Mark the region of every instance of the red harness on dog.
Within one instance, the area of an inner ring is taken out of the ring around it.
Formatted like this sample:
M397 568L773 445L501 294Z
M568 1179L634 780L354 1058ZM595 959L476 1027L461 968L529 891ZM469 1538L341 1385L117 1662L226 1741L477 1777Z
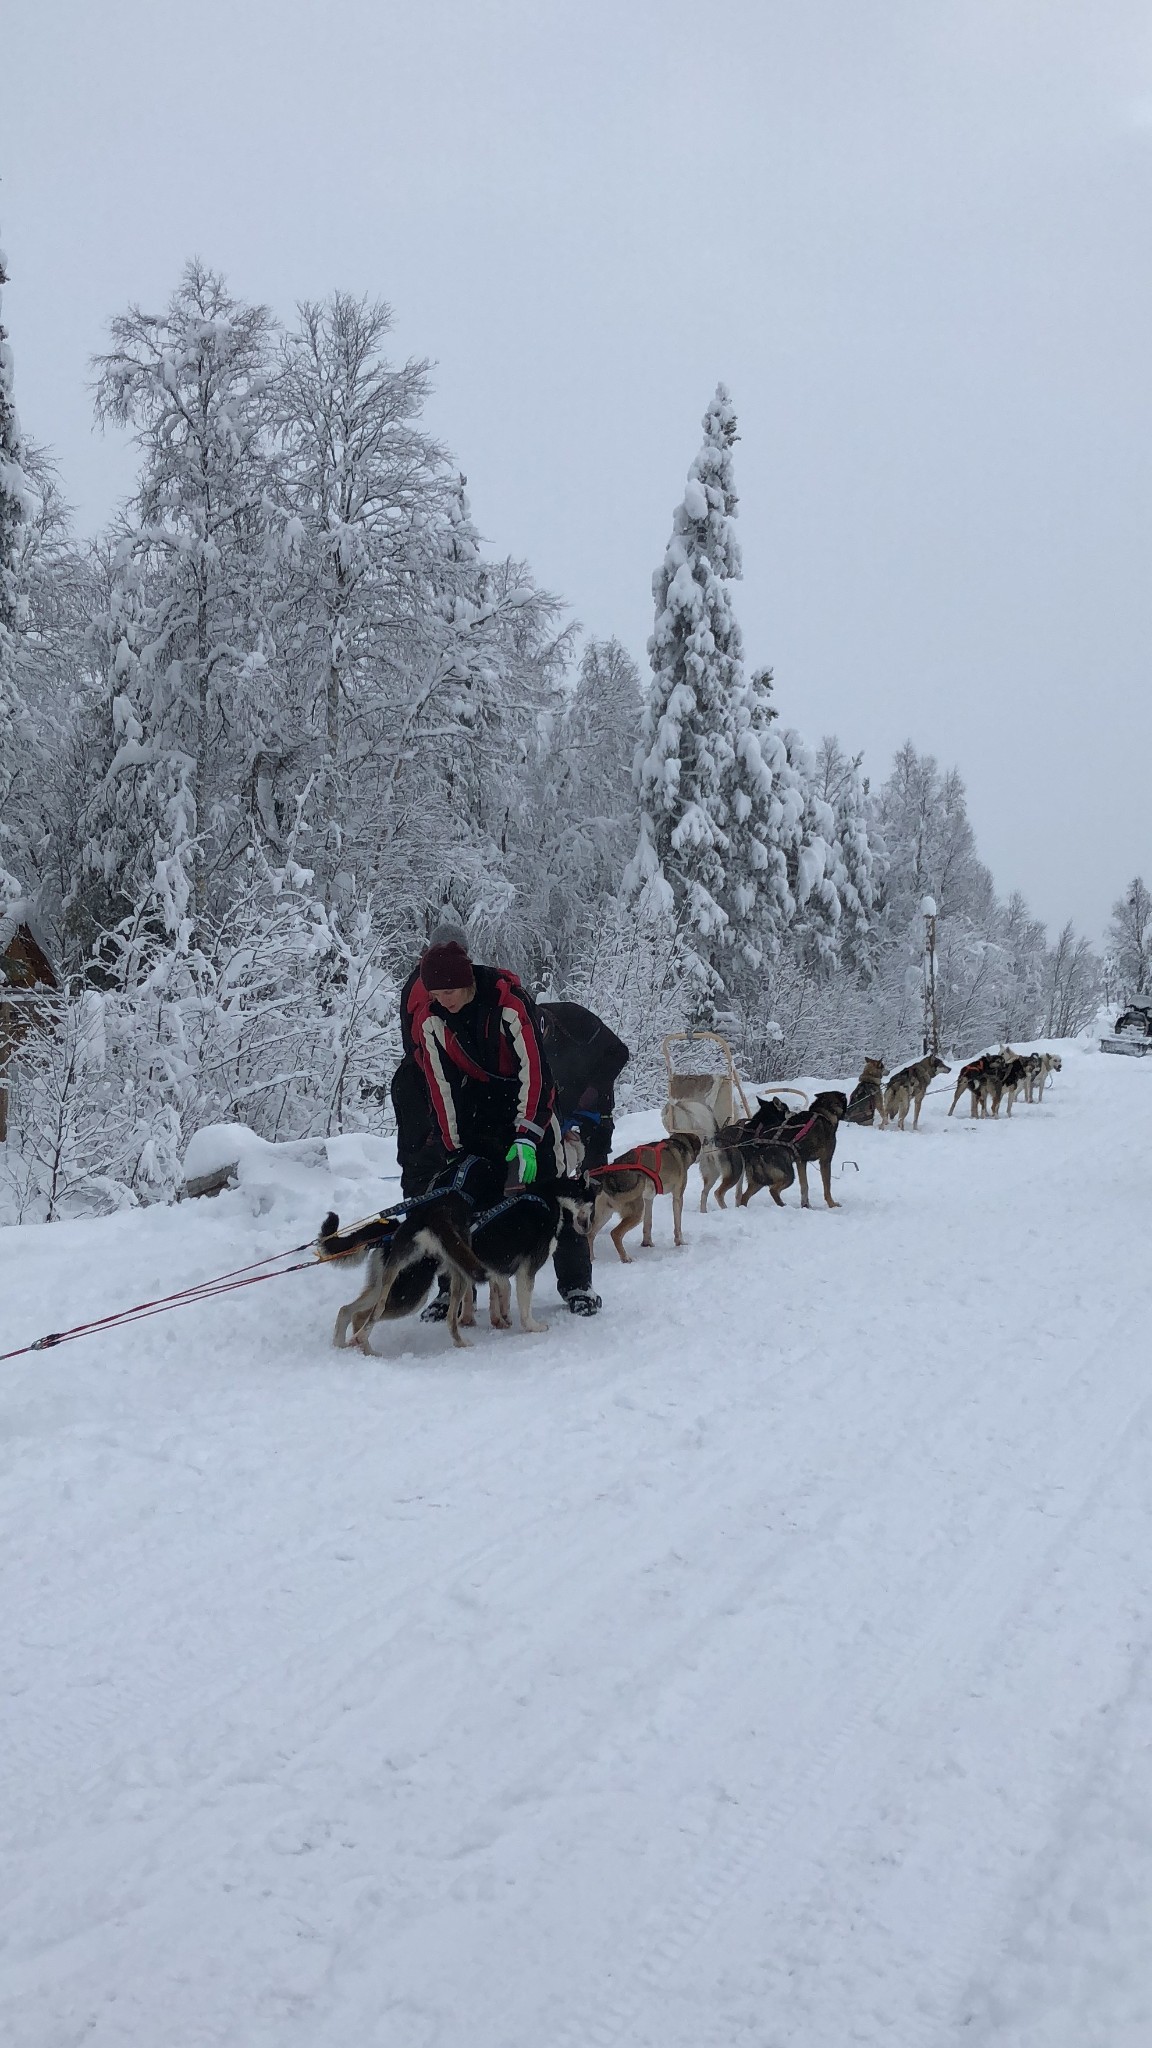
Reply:
M653 1182L656 1195L664 1193L660 1171L664 1151L667 1140L641 1148L653 1152L656 1159L656 1168L651 1168L636 1160L625 1157L609 1163L605 1167L587 1169L588 1177L595 1177L615 1171L639 1171Z
M799 1145L807 1135L818 1119L818 1113L813 1113L805 1124L791 1137L784 1134L786 1127L782 1127L778 1141L794 1148ZM772 1137L776 1134L770 1134L766 1142L772 1142Z

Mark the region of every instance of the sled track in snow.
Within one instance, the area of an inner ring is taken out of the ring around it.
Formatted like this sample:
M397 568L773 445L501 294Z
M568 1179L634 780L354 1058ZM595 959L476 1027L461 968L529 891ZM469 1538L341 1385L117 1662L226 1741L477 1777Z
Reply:
M908 1645L897 1631L875 1638L846 1685L834 1691L832 1720L815 1717L811 1735L772 1797L731 1813L715 1838L697 1851L692 1878L660 1914L658 1929L623 1969L627 1987L572 2014L551 2037L553 2048L612 2048L626 2037L630 2048L658 2048L659 2035L643 2025L655 1995L666 1992L677 1968L708 1933L736 1895L746 1891L768 1860L788 1867L786 1898L757 1886L755 1897L769 1926L775 1902L794 1920L797 1908L818 1888L830 1850L850 1827L890 1765L892 1743L874 1733L886 1707L899 1703L903 1721L925 1712L1021 1608L1054 1555L1071 1543L1096 1502L1101 1478L1124 1454L1137 1424L1152 1415L1152 1398L1135 1367L1102 1401L1095 1368L1129 1328L1137 1342L1146 1320L1129 1314L1117 1318L1106 1338L1058 1393L1075 1404L1081 1427L1067 1430L1051 1484L1066 1497L1057 1515L990 1503L979 1542L957 1581L935 1579L936 1618ZM940 1963L938 1980L957 2008L970 1981L981 1916L969 1910L952 1954ZM902 2013L900 2019L900 2048L940 2043L941 2015Z

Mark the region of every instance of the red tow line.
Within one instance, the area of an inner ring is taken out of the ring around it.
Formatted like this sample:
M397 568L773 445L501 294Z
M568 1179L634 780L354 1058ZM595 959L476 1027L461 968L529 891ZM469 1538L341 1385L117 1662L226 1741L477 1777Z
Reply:
M159 1297L61 1331L47 1334L30 1343L0 1355L0 1363L26 1354L45 1350L87 1334L120 1326L178 1307L198 1302L325 1262L314 1257L264 1272L254 1270L311 1248L308 1243L277 1254L271 1254L240 1268L164 1297Z

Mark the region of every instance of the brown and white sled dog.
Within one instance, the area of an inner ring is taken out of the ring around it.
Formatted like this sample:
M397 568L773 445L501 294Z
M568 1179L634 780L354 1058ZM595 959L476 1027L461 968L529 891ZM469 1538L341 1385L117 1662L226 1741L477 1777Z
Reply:
M831 1167L837 1141L838 1128L847 1111L848 1097L840 1090L819 1091L806 1110L792 1112L784 1123L745 1153L745 1184L737 1198L738 1206L746 1206L760 1188L766 1187L777 1206L783 1206L782 1193L799 1175L802 1208L810 1208L807 1172L808 1164L819 1164L826 1207L839 1208L831 1193Z
M914 1107L913 1130L917 1128L923 1101L930 1083L937 1075L950 1073L947 1064L934 1054L929 1054L894 1074L886 1084L880 1128L885 1128L895 1119L901 1132L905 1127L905 1120L909 1109Z
M655 1197L662 1192L672 1196L675 1246L683 1246L682 1216L688 1173L701 1151L702 1140L696 1132L679 1131L656 1143L635 1146L595 1174L597 1195L590 1238L592 1242L614 1213L620 1219L609 1234L622 1263L632 1262L622 1240L643 1220L642 1248L652 1248L652 1219Z
M749 1119L727 1125L702 1147L699 1158L702 1187L699 1211L706 1212L709 1196L715 1185L717 1207L726 1208L725 1195L740 1187L744 1174L745 1155L750 1150L785 1122L789 1114L788 1105L779 1097L768 1098L758 1097L758 1108Z

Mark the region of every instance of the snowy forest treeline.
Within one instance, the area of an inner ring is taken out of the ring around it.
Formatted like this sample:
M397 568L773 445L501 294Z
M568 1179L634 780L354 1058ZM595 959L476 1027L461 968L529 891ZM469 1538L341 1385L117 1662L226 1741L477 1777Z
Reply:
M383 1125L398 1040L396 993L433 921L448 912L468 927L475 955L517 967L532 990L588 1000L634 1046L633 1090L652 1092L663 1033L695 1021L724 1030L749 1076L852 1071L866 1051L893 1063L921 1049L923 897L936 899L941 1043L964 1053L992 1040L1076 1031L1096 1010L1102 965L1069 924L1052 945L1018 893L1002 900L976 850L961 777L907 743L879 784L838 737L802 738L767 669L746 663L736 613L736 414L718 388L654 584L655 614L645 673L616 639L584 638L526 565L485 549L457 465L424 426L429 364L389 358L390 310L340 293L282 325L193 262L162 313L123 312L95 366L96 419L133 435L140 465L133 498L98 540L78 541L50 455L19 433L5 341L0 394L0 935L27 919L56 967L62 993L28 1020L11 1064L6 1179L20 1213L169 1195L188 1136L205 1121L236 1120L279 1139ZM1129 994L1146 987L1152 923L1145 891L1136 940L1115 971Z

